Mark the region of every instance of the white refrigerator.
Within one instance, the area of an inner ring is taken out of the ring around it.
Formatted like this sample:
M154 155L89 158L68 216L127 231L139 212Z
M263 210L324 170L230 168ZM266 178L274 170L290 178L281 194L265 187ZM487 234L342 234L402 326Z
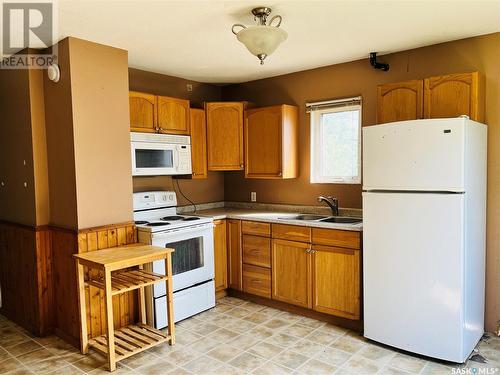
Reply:
M484 323L485 271L486 191L487 126L461 117L455 118L405 121L365 127L363 131L363 275L364 301L364 335L369 339L411 352L439 359L460 363L465 362L482 335Z

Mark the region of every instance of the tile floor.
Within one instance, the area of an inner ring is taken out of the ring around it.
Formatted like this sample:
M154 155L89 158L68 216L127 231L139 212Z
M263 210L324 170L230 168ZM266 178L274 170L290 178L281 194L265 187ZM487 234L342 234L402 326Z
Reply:
M118 367L116 374L216 374L220 375L247 374L261 375L300 374L372 375L376 374L399 375L415 374L428 375L489 375L500 374L500 338L486 335L478 345L476 355L464 365L458 366L431 361L395 351L368 341L354 332L318 321L226 296L214 309L177 324L177 344L173 347L162 345L123 361ZM105 358L94 352L84 357L74 348L56 337L36 338L0 315L0 374L106 374Z

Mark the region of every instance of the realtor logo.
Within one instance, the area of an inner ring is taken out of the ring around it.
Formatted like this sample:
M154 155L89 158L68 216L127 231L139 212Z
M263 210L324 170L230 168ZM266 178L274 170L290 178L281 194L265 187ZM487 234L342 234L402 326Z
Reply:
M4 58L1 64L0 68L15 69L38 68L46 67L52 63L55 57L54 52L50 47L54 45L54 38L55 34L54 29L55 24L54 19L54 4L48 1L32 2L22 2L22 0L17 2L3 2L2 7L2 55ZM37 50L35 53L31 51L25 55L18 53L28 48ZM49 54L53 58L51 61L47 60ZM24 57L24 62L19 59Z

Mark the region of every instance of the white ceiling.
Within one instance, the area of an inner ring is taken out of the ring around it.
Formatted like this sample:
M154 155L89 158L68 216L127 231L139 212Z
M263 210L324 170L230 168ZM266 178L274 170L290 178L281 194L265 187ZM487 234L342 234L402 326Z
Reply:
M181 77L196 81L218 83L241 82L364 58L372 50L383 54L478 35L500 31L500 1L429 0L411 1L406 0L336 1L295 0L281 1L268 0L216 1L109 1L68 0L59 2L59 37L73 36L129 50L129 66L136 68ZM264 66L259 65L257 58L250 54L231 32L233 23L254 24L249 10L258 5L271 6L274 14L283 15L282 28L288 32L288 39L266 61Z

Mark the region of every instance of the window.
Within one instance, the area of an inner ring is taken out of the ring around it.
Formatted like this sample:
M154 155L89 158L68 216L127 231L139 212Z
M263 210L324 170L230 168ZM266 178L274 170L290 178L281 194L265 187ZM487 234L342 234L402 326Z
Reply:
M315 103L308 105L311 117L311 170L310 179L311 183L346 183L357 184L361 183L360 159L361 155L361 97L349 99L326 102L330 104L314 106Z

